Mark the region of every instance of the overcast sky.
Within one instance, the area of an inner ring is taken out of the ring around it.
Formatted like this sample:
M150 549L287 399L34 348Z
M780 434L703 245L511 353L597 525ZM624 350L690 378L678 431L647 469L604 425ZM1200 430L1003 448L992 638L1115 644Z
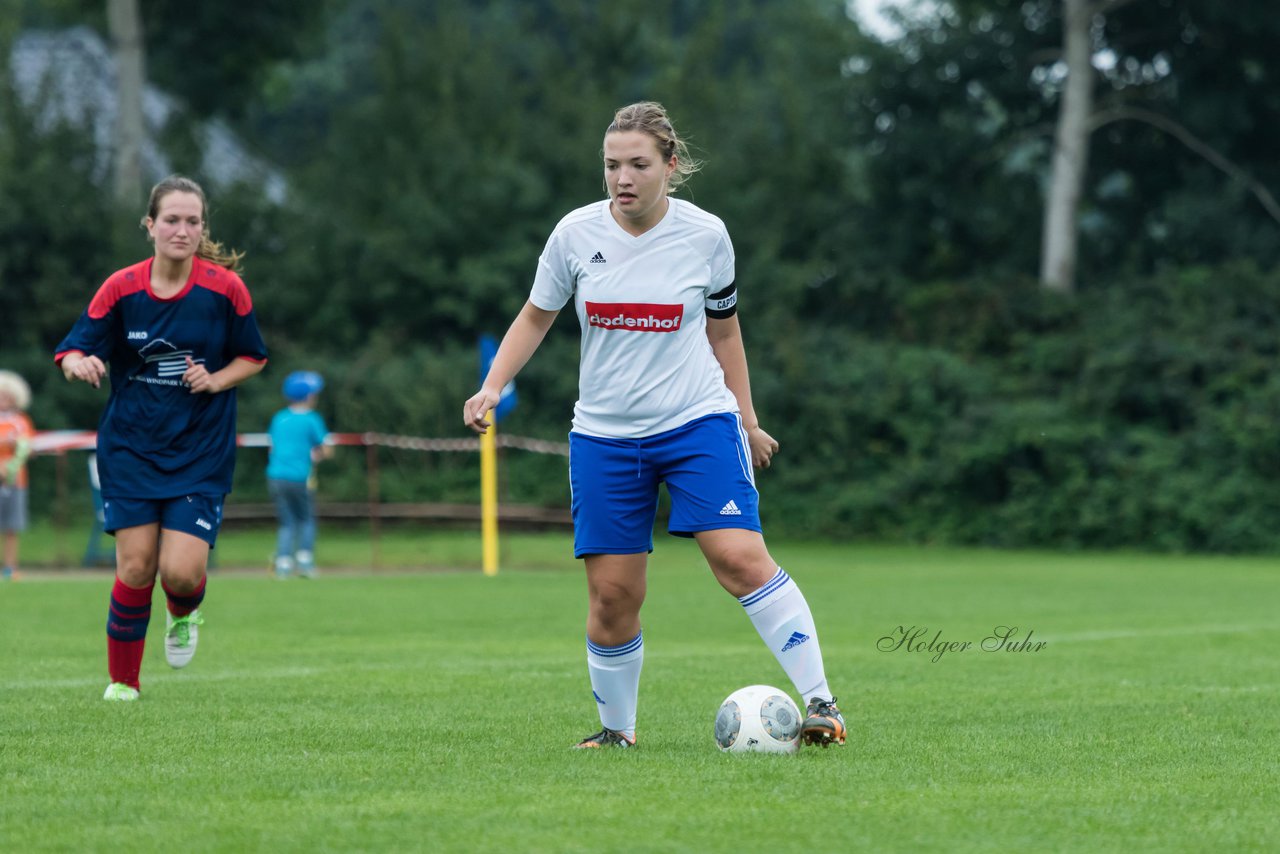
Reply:
M882 38L894 35L896 32L880 12L881 6L897 4L899 0L849 0L849 5L853 8L854 15L864 30L875 36Z
M937 0L868 0L847 0L849 7L865 31L882 39L890 38L898 35L902 32L892 25L882 13L882 9L894 7L908 8L917 5L919 13L927 15L930 11L935 11L938 4Z

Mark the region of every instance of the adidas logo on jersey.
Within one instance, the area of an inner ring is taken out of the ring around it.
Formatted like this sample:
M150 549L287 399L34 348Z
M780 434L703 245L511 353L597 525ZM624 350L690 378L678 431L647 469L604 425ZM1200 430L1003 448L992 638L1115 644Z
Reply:
M604 257L601 252L597 251L590 260L590 263L607 263Z
M739 509L734 500L730 500L719 512L720 515L742 515L742 511Z
M781 652L785 652L808 641L810 637L797 631L792 633L786 644L782 648Z

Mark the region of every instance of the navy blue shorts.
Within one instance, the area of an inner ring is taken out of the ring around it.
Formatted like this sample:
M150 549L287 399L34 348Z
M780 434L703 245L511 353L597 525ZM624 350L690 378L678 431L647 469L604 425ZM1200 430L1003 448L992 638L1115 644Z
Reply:
M189 534L205 541L213 548L221 524L224 495L189 495L170 499L108 498L104 500L104 532L115 535L117 530L159 522L161 528Z
M761 531L756 487L747 437L737 413L721 413L700 418L672 430L640 439L603 438L570 432L570 477L576 558L591 554L632 554L652 551L659 483L666 483L671 499L670 534L691 537L695 532L728 528Z

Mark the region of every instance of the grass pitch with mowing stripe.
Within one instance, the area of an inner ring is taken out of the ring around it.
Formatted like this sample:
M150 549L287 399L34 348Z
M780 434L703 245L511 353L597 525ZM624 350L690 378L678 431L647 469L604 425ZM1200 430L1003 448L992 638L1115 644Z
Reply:
M650 565L638 750L605 752L568 749L598 726L584 663L585 583L571 559L488 578L474 572L324 576L313 583L218 571L211 578L197 657L183 672L163 664L163 596L156 594L140 703L106 704L104 631L110 579L29 575L0 589L0 850L190 850L194 851L665 851L1272 850L1280 848L1276 746L1280 741L1280 561L1261 559L1050 554L773 543L774 552L805 593L816 615L829 676L850 724L850 744L789 757L721 755L712 738L715 708L732 690L757 681L792 689L736 602L716 586L691 543L663 538ZM999 626L1018 627L1015 636L981 647Z

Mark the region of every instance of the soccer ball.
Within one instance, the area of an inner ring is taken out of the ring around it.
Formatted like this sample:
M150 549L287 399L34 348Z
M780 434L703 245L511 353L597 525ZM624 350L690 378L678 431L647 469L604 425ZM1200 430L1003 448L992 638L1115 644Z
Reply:
M786 693L777 688L764 685L753 685L734 691L721 705L715 718L715 739L720 749L727 752L796 753L799 747L799 736L802 720L798 707Z

